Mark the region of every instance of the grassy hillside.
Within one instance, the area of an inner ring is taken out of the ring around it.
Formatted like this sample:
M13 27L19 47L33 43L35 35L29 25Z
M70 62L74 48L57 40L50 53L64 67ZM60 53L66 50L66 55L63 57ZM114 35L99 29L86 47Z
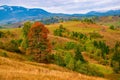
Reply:
M51 52L54 56L51 57L54 58L54 59L52 64L48 64L38 63L35 62L32 55L25 55L25 53L20 51L20 48L23 37L22 32L22 28L1 29L0 30L0 58L0 79L11 80L17 80L15 79L22 80L32 80L36 79L41 80L69 80L104 80L103 78L95 77L93 76L102 76L108 79L113 80L115 78L119 80L119 74L114 74L113 68L111 67L111 63L112 57L114 54L114 48L117 41L120 41L120 30L118 29L113 30L109 28L109 25L104 25L100 23L90 23L79 21L66 21L68 22L57 23L48 25L44 25L49 29L50 33L48 35L48 40L49 38L51 45L52 43L52 52ZM81 52L78 54L81 54L85 60L85 62L80 61L75 58L77 52ZM55 31L59 32L60 30L60 26L62 25L63 32L57 33L56 35ZM94 45L95 40L99 45ZM102 43L102 48L101 46L99 43ZM78 51L76 51L78 46ZM90 75L92 76L87 76Z
M52 32L60 26L60 25L64 25L62 26L64 27L70 31L80 32L83 33L87 34L92 32L96 32L103 36L102 40L105 40L108 45L112 47L115 43L116 41L120 41L120 30L113 30L109 29L109 26L102 25L95 23L97 24L89 24L78 21L67 21L69 22L58 23L50 25L47 25L47 27L52 35L54 33ZM105 21L104 23L106 23Z
M104 80L106 79L96 77L92 77L80 74L81 73L77 73L69 70L65 68L63 68L53 64L45 64L33 62L28 61L23 55L21 55L10 52L4 50L0 50L0 77L1 80L9 80L7 79L12 80L37 80L35 79L40 80L66 80L66 79L69 80L74 80L72 79L77 80ZM1 57L3 53L4 52L6 53L6 57Z

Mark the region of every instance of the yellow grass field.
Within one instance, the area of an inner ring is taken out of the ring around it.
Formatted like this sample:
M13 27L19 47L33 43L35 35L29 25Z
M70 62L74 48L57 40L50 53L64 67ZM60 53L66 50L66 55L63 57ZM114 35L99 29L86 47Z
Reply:
M45 64L32 62L26 61L21 61L21 62L17 60L15 60L8 58L0 57L0 80L107 80L102 78L97 77L87 76L76 72L70 71L64 68L60 67L56 65L50 64Z

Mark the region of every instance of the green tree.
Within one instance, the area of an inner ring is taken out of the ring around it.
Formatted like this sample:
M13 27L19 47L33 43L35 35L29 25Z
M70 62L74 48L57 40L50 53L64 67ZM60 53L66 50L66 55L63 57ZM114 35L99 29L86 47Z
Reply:
M75 59L76 61L81 60L79 61L85 62L85 61L81 53L80 48L78 45L75 49Z
M118 73L120 70L120 43L118 42L117 42L114 48L114 54L112 58L112 65L115 72Z
M23 27L22 30L23 35L22 33L23 37L23 40L21 44L21 48L25 50L28 48L28 33L31 27L32 23L30 22L25 22Z

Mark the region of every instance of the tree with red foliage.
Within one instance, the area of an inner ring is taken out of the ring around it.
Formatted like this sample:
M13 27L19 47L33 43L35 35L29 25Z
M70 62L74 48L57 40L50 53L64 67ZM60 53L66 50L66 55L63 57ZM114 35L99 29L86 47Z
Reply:
M51 51L51 45L48 39L48 35L49 31L48 30L43 24L39 22L35 22L30 29L29 33L28 34L28 46L29 50L28 48L29 52L28 50L29 54L33 54L36 61L39 62L48 62L49 58L49 54Z

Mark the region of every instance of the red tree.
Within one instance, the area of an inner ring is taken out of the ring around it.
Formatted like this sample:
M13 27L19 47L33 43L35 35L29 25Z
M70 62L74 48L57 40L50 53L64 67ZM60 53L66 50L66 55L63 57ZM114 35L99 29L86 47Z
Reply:
M48 58L49 54L51 51L51 44L49 43L48 36L49 31L48 30L43 24L39 22L35 22L30 29L30 32L28 34L28 39L29 43L28 41L29 46L28 44L29 49L28 50L30 51L27 51L31 54L34 54L34 57L36 61L41 62L48 62Z

